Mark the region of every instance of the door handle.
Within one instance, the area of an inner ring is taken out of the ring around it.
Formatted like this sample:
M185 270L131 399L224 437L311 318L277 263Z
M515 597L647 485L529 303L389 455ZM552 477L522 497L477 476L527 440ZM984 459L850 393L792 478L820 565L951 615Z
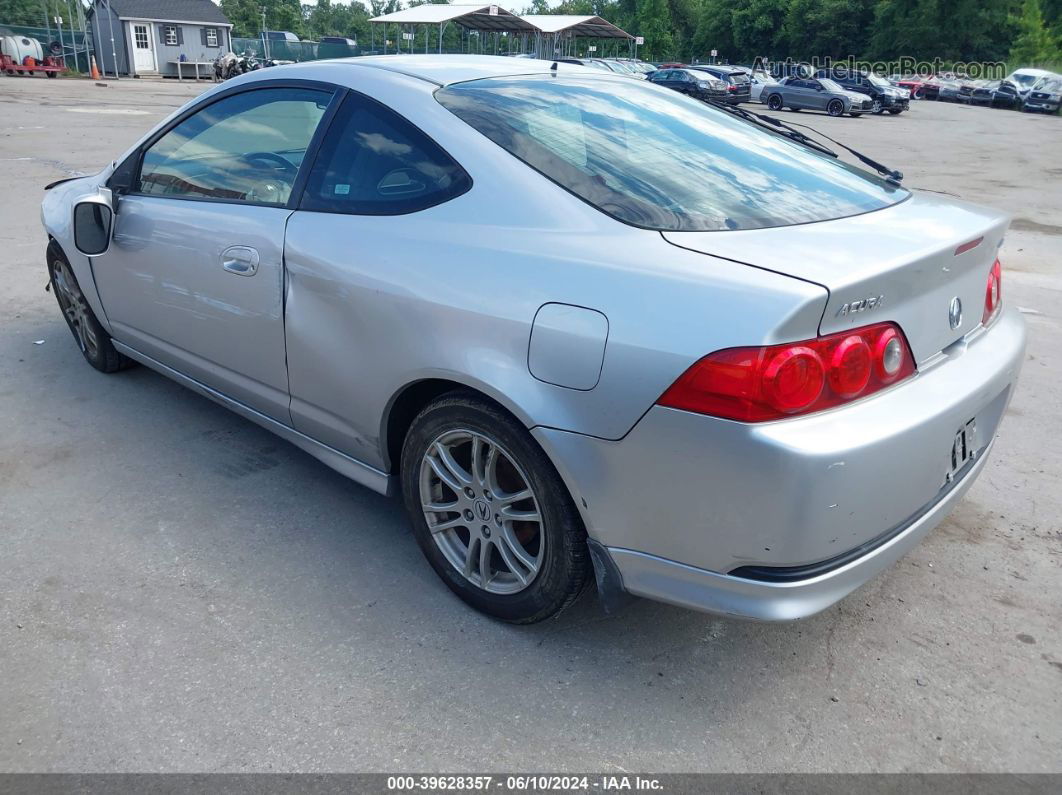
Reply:
M247 246L231 246L223 251L221 255L221 263L223 268L230 273L243 276L252 276L256 273L260 260L257 250Z

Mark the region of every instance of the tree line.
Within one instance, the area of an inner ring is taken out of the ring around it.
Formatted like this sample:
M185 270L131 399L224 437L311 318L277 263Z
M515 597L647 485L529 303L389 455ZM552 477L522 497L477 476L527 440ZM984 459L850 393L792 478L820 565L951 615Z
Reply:
M757 57L802 60L818 57L894 60L906 55L921 60L940 59L945 62L1006 61L1015 65L1062 65L1062 0L568 0L551 9L546 0L533 0L529 6L508 8L516 13L597 15L646 40L638 55L647 59L705 60L712 49L731 62L750 61ZM236 27L237 35L254 37L261 28L260 7L265 6L269 30L289 30L311 40L324 35L346 36L364 43L370 39L369 18L421 3L390 0L343 3L321 0L314 6L299 4L298 0L221 0L221 7Z
M1062 0L567 0L552 9L545 0L531 0L530 6L506 8L517 13L595 14L646 40L638 55L649 60L705 60L712 49L729 62L748 62L757 57L802 60L825 57L891 61L907 55L918 60L940 59L945 62L1006 61L1013 67L1035 65L1062 68ZM303 5L297 0L220 0L220 6L234 26L234 36L255 38L262 29L261 8L265 9L266 29L291 31L308 40L330 35L355 38L364 46L371 40L369 18L425 2L390 0L342 3L320 0L314 5ZM0 0L0 24L42 25L46 6L66 0Z

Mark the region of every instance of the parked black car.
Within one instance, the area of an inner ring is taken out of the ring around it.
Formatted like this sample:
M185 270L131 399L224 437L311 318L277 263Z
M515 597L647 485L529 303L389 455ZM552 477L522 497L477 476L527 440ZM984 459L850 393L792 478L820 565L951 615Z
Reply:
M871 73L866 73L834 68L819 70L815 77L832 79L846 89L868 95L874 104L873 113L879 114L887 111L895 116L909 109L910 92L892 85L885 79Z
M1008 108L1015 107L1020 101L1016 87L1010 82L1003 80L995 80L974 88L969 94L969 104L993 107Z
M1021 109L1026 112L1059 113L1062 106L1062 76L1056 75L1043 78L1035 84L1026 97Z
M729 83L710 74L699 72L684 68L674 68L670 69L659 69L646 76L649 81L690 95L699 99L725 102L729 101Z
M738 104L751 101L751 80L749 74L744 68L725 65L695 65L687 68L699 72L703 72L727 83L727 94L726 101L730 104Z

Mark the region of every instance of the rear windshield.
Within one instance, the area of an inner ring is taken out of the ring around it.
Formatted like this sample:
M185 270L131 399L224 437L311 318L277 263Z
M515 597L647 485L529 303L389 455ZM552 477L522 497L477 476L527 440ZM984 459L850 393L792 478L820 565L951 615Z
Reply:
M774 227L846 217L884 208L905 199L909 193L864 171L780 137L670 89L643 81L571 76L521 76L470 81L439 89L435 95L442 105L503 148L589 204L625 223L663 231L714 231Z

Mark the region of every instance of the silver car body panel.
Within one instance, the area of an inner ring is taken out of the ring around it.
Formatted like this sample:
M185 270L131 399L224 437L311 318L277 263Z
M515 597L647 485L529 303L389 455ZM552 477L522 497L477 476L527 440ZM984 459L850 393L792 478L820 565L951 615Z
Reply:
M136 146L100 174L53 187L42 204L44 226L65 252L93 310L123 352L278 433L359 482L386 493L395 479L386 435L391 411L409 387L433 378L464 385L497 400L534 433L568 484L592 537L611 549L632 591L698 607L730 611L716 599L686 597L691 570L721 577L743 562L780 566L813 561L877 535L922 508L940 486L942 448L960 423L974 416L987 444L1000 418L1021 360L1021 318L1007 313L986 331L963 324L952 337L937 331L952 284L976 327L984 286L1005 216L969 205L918 197L886 210L837 221L744 232L660 233L623 225L541 176L456 118L431 97L437 85L489 76L546 73L550 62L486 57L397 56L293 65L251 73L210 90L192 102L241 86L279 79L323 81L361 92L400 113L444 148L472 176L473 188L448 202L405 216L368 216L123 196L112 251L90 260L74 251L70 226L73 202L95 190ZM654 406L661 393L694 362L713 350L800 340L863 321L895 320L903 326L921 364L917 376L874 397L809 417L751 426ZM543 307L558 303L601 315L608 325L596 383L587 374L601 337L601 324L550 322L543 357L532 356L534 320ZM225 271L219 255L233 245L255 248L261 261L251 277ZM832 320L836 306L879 289L886 296L878 311ZM683 565L667 588L645 572L647 560ZM943 257L949 246L981 235L981 250L967 259ZM788 617L765 605L762 617ZM627 81L602 72L596 79Z
M779 421L749 425L656 406L620 441L609 441L548 429L535 429L535 436L559 466L593 538L607 548L643 554L721 575L743 566L793 567L830 560L905 524L955 486L946 482L954 434L974 420L981 459L995 436L1024 357L1025 325L1016 310L1008 310L987 330L979 329L906 383L832 411ZM719 609L708 602L703 609Z
M723 234L695 232L664 232L664 237L676 245L792 275L825 286L831 293L819 330L824 334L886 320L897 322L905 331L917 361L924 362L980 324L988 272L995 260L1009 219L998 211L926 193L916 193L905 201L876 212L838 220L771 229L733 231ZM949 326L948 306L957 295L965 308L961 325L954 329ZM975 247L956 255L961 246L981 240ZM860 311L850 311L854 303Z

